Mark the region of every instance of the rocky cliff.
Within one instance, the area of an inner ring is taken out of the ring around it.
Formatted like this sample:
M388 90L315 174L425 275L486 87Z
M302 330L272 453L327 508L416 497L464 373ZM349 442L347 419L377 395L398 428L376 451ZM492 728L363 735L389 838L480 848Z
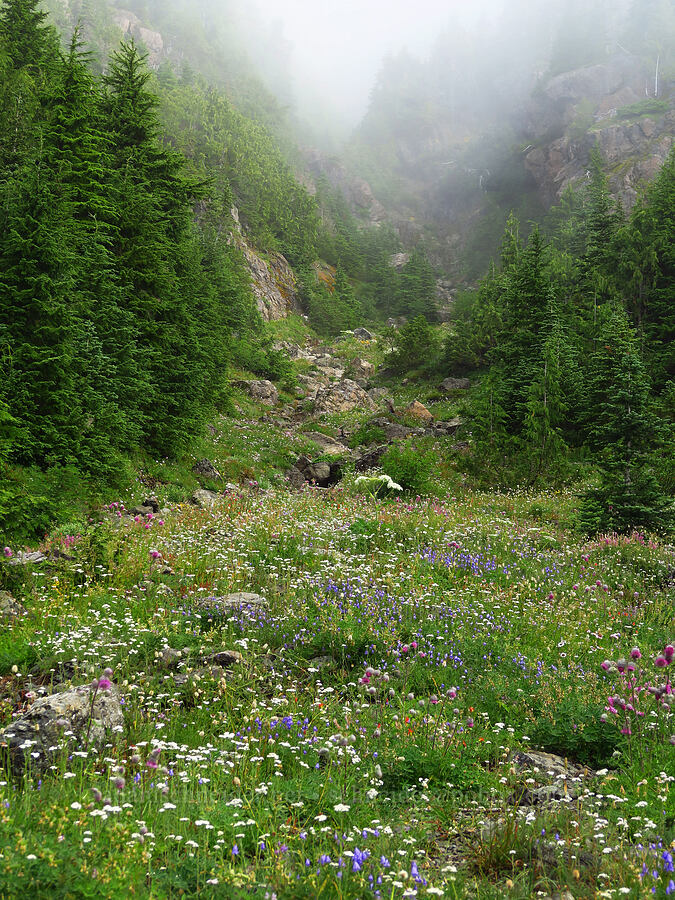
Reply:
M662 86L660 98L654 98L653 73L647 71L640 60L623 53L601 65L590 66L552 78L537 91L527 112L526 132L533 142L524 157L526 168L533 175L545 204L556 202L566 188L582 182L587 176L591 151L597 145L606 161L611 189L627 211L633 206L642 186L658 173L675 141L675 98L667 100L670 85Z
M123 9L115 9L112 13L113 20L124 36L132 37L146 48L148 52L148 64L153 68L158 67L166 55L165 42L162 35L158 32L143 26L142 22L133 12Z

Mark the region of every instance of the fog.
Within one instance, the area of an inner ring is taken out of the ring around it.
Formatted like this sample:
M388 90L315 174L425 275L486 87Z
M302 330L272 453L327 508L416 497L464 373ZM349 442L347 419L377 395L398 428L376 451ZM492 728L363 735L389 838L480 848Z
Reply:
M370 92L384 58L405 49L424 58L441 30L456 22L464 27L495 19L502 12L503 0L477 0L469 4L464 0L248 0L249 13L257 14L265 30L272 28L280 43L287 42L294 101L301 113L325 119L327 111L337 116L343 129L355 125L366 109ZM251 37L255 56L255 33Z

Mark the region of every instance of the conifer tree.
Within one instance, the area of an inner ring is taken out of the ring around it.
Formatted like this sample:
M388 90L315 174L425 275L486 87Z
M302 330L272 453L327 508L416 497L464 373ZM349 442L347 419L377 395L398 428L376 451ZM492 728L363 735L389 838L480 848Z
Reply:
M626 301L639 327L655 386L661 391L675 376L675 305L672 300L675 295L675 148L670 154L659 175L649 188L645 197L634 209L630 221L617 240L615 248Z
M438 314L436 298L436 277L427 256L422 247L418 246L413 251L409 260L404 267L401 274L397 303L398 312L411 318L418 316L424 316L428 322L436 321Z
M597 348L591 357L586 390L586 442L600 468L600 485L582 497L581 519L589 531L611 531L624 532L634 528L663 529L672 521L672 513L659 489L653 468L653 450L658 443L661 426L651 410L649 379L640 355L637 336L624 310L616 304L604 309Z
M505 380L503 400L512 433L517 434L522 431L526 417L526 407L532 381L537 377L545 337L545 327L551 302L551 287L545 270L544 247L539 230L534 228L527 245L511 268L506 280L505 293L506 307L504 333L498 351L498 358L502 365Z
M56 44L53 29L46 25L47 13L41 9L39 0L4 0L0 13L0 37L9 55L15 69L25 68L32 72L36 71L44 61L49 45L53 49Z
M116 258L127 309L132 313L137 335L139 375L147 378L147 388L140 399L139 419L148 444L168 454L185 445L214 389L200 337L209 334L210 314L200 315L200 303L209 301L193 278L199 267L194 258L199 252L191 230L192 200L204 194L203 189L186 175L183 156L161 145L157 115L158 98L147 88L150 73L133 41L124 44L113 56L104 81L106 89L102 104L103 117L115 151L113 193L117 211L117 231L112 250Z
M337 267L333 296L335 301L339 306L344 328L353 328L360 324L361 314L362 316L361 306L341 264Z

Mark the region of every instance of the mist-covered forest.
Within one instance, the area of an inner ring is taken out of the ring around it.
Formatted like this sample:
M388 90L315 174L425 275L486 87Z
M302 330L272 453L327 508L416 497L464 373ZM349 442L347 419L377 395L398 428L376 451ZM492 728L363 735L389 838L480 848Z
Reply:
M0 0L0 898L304 898L398 900L439 896L477 900L671 896L673 883L675 726L670 666L675 664L675 8L671 0L482 0L476 3L390 0Z

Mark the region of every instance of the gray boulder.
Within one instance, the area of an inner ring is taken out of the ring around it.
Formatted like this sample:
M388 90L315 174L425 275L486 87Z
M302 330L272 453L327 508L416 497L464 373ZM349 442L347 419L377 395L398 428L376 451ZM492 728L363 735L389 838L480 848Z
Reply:
M203 490L200 489L194 492L190 500L191 504L201 509L211 509L219 499L219 495L213 491Z
M21 619L27 615L27 610L10 594L0 590L0 620L7 622L12 622Z
M463 390L468 390L471 386L471 381L467 378L460 378L448 377L440 384L440 390L447 393Z
M7 565L14 566L34 566L48 561L48 556L44 553L40 551L33 551L31 552L19 552L14 556L5 561Z
M0 732L0 747L7 748L10 771L15 774L22 774L28 769L37 773L45 771L58 760L64 750L71 747L83 750L94 747L99 748L123 731L124 721L120 695L114 686L108 691L98 690L95 694L90 684L66 690L37 700L23 716L13 722Z
M367 380L373 376L375 372L375 366L370 362L359 357L357 357L351 363L350 368L354 378Z
M348 455L351 451L346 446L328 435L318 432L305 432L304 437L318 445L323 454L331 456L341 456Z
M211 461L205 458L197 461L192 468L192 472L196 475L211 479L218 479L221 477L219 472Z
M243 380L237 382L237 386L245 390L251 398L270 406L276 405L279 399L279 395L277 390L273 383L267 380Z
M374 339L374 335L366 329L362 327L358 327L360 328L355 329L353 333L355 337L361 340L370 341Z
M300 456L296 462L293 468L301 474L305 482L313 483L321 487L328 487L336 483L340 480L342 473L342 467L340 463L332 463L325 461L312 462L307 456Z
M353 381L345 378L340 382L318 392L315 403L317 413L321 415L352 411L356 409L367 411L372 411L376 410L376 405L363 388Z

